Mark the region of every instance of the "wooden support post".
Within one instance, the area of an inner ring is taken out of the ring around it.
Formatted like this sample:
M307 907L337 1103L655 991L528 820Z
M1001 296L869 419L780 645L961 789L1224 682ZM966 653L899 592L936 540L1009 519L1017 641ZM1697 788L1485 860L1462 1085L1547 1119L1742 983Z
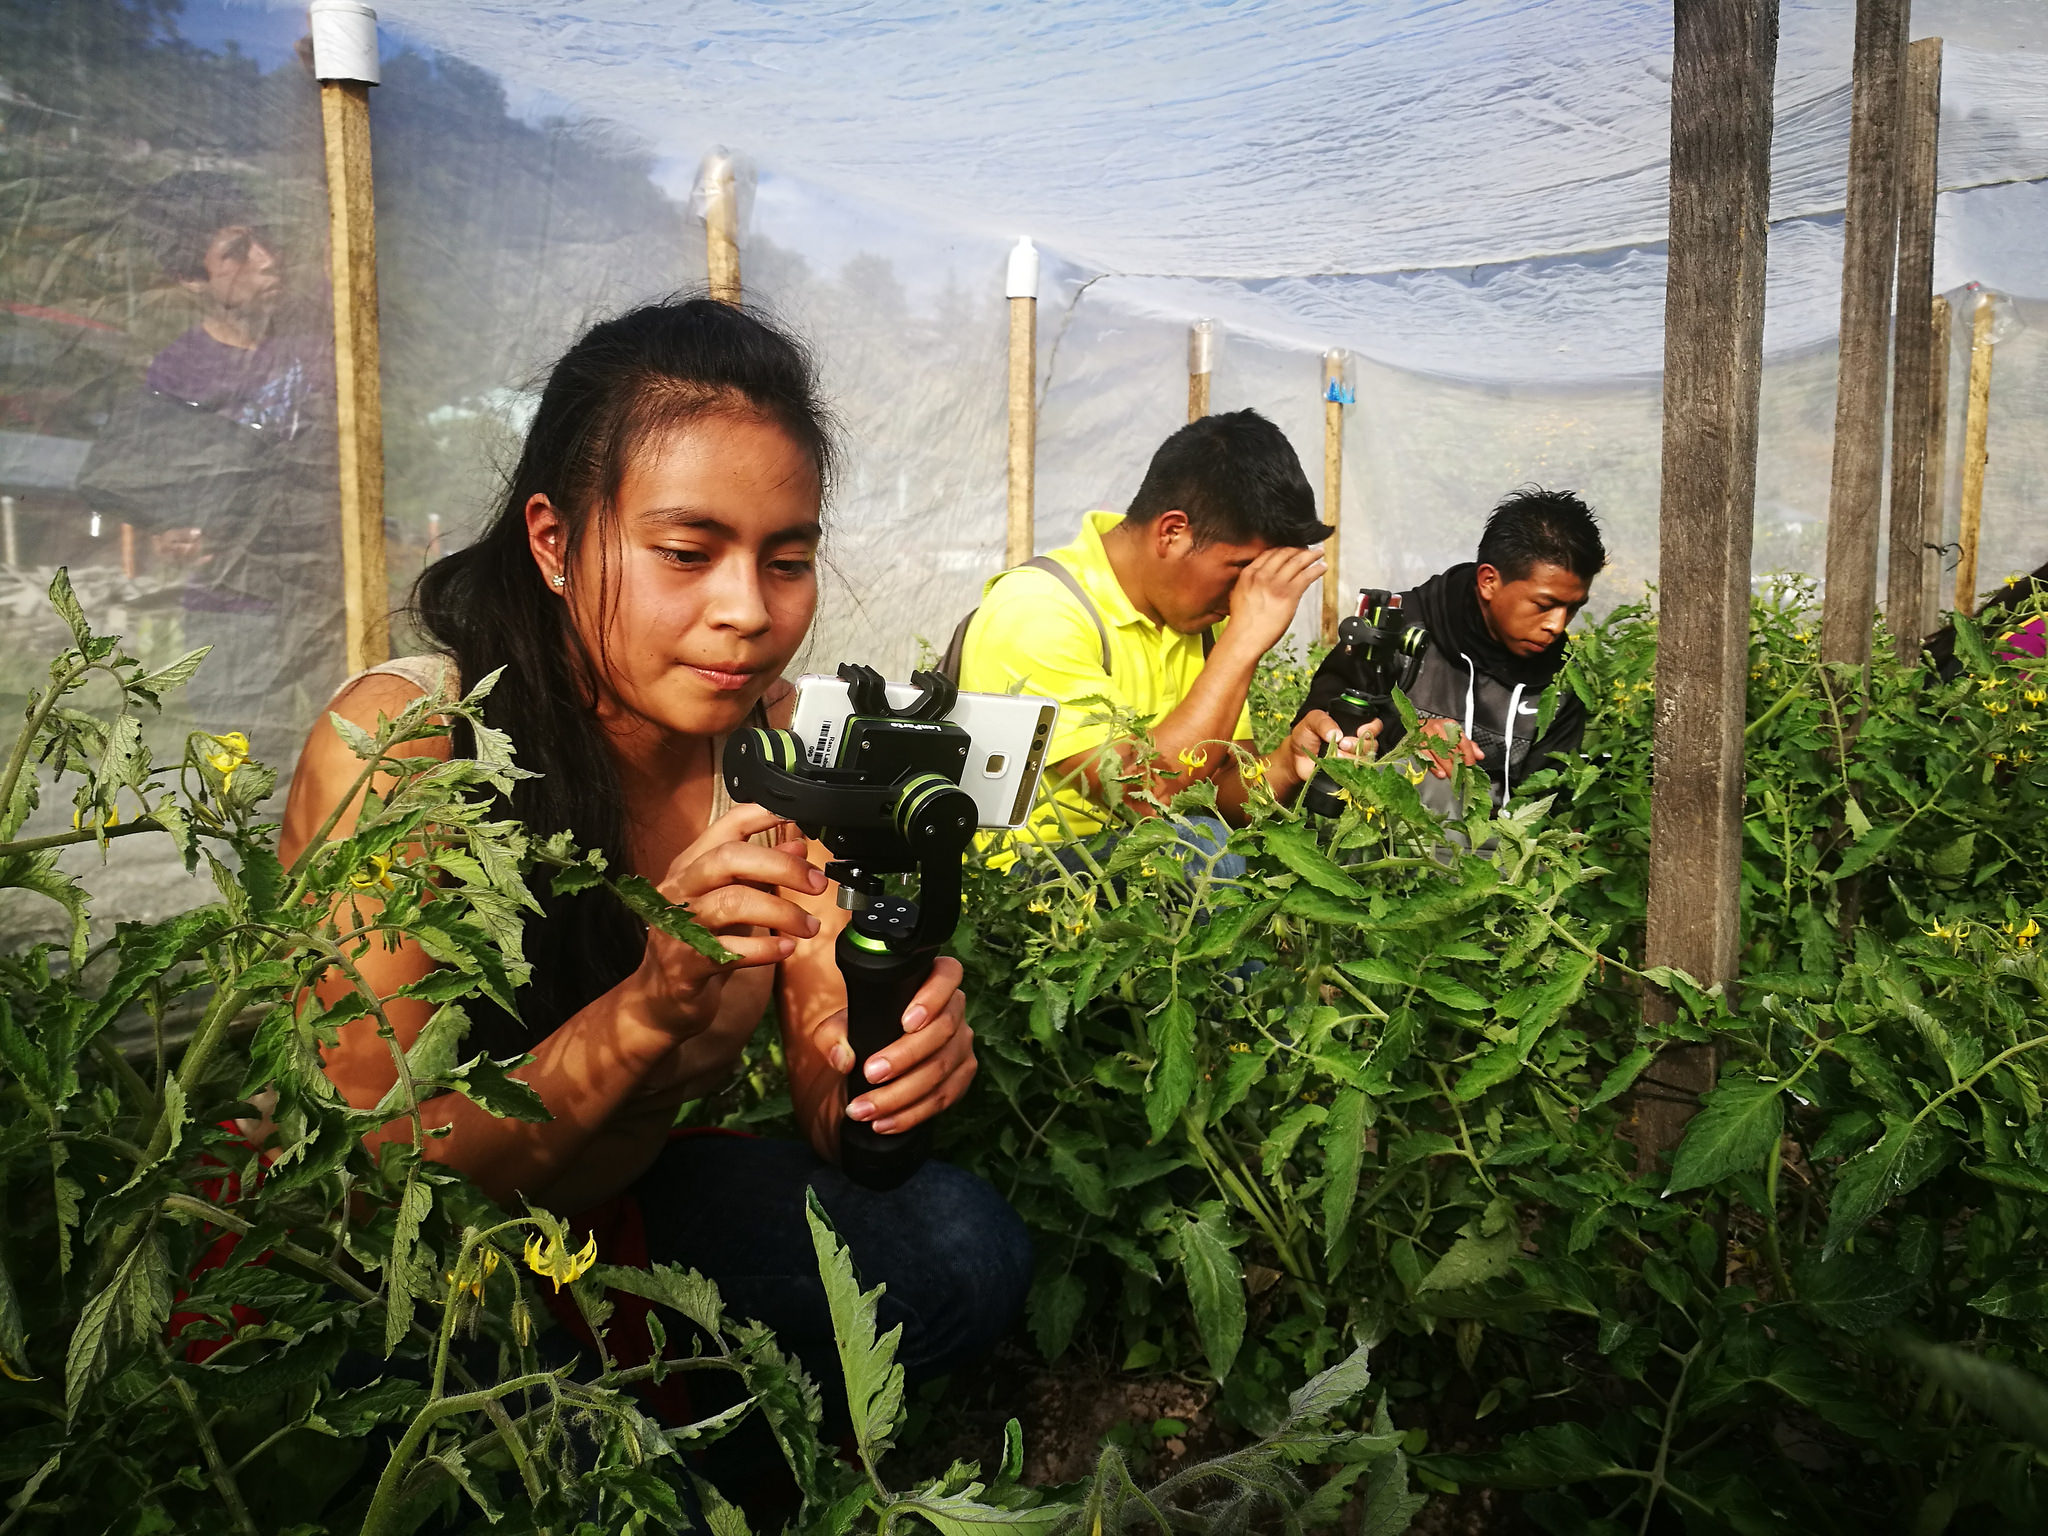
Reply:
M19 538L17 522L16 499L10 495L0 495L0 559L8 569L14 568L20 564Z
M1869 660L1883 488L1883 456L1894 251L1897 233L1899 130L1903 97L1909 0L1858 0L1854 50L1852 113L1836 407L1822 627L1822 659L1861 666Z
M1214 325L1210 320L1199 320L1190 325L1188 363L1188 422L1194 422L1210 413L1210 390L1214 356Z
M743 298L737 237L738 213L734 167L730 156L722 149L715 149L705 158L701 173L707 253L707 285L711 298L737 306Z
M1992 334L1993 302L1990 293L1979 291L1974 306L1964 450L1959 540L1960 552L1956 573L1955 608L1964 615L1974 615L1984 482L1988 456L1988 416L1993 354Z
M1925 637L1918 625L1923 604L1925 480L1933 398L1930 386L1933 364L1933 279L1942 42L1938 37L1914 41L1908 50L1900 166L1892 428L1889 554L1885 610L1898 660L1911 661Z
M1321 642L1326 645L1336 644L1341 616L1343 584L1341 574L1342 474L1344 406L1350 392L1346 380L1347 354L1341 349L1331 349L1324 353L1322 375L1325 427L1323 519L1331 529L1322 547L1326 570L1321 579Z
M1006 568L1020 565L1035 555L1034 507L1037 296L1040 259L1031 241L1024 237L1013 249L1009 259L1006 282L1010 321L1008 383L1009 440Z
M1648 963L1677 966L1706 984L1732 982L1737 970L1750 589L1778 0L1676 0L1665 358L1653 785L1646 949ZM1640 1165L1647 1168L1674 1148L1718 1066L1712 1045L1669 1046L1646 1072L1633 1097L1633 1133ZM1644 1005L1651 1017L1671 1017L1671 998L1652 991Z
M329 203L340 471L340 499L347 669L351 674L389 659L389 601L384 520L384 472L381 415L377 284L368 94L369 84L355 79L327 79L321 88Z
M120 539L121 561L124 578L133 581L138 573L136 540L134 524L124 521L120 526Z
M1952 346L1950 305L1945 297L1935 296L1931 308L1928 441L1922 484L1923 573L1919 632L1924 639L1938 629L1941 598L1940 582L1946 525L1947 457L1947 429L1949 410L1949 381Z

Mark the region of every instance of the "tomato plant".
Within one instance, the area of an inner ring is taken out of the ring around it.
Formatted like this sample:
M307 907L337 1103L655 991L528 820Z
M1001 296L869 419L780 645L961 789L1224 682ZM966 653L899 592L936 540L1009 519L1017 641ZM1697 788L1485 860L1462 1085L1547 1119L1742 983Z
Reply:
M1126 1366L1206 1375L1241 1424L1269 1423L1291 1382L1369 1341L1440 1436L1465 1448L1423 1458L1428 1476L1515 1488L1544 1529L1837 1530L2039 1524L2048 1429L2048 1280L2040 1260L2048 1161L2036 1052L2048 1044L2048 976L2039 947L2048 852L2048 688L1996 636L1958 620L1959 676L1892 662L1882 636L1868 682L1819 663L1811 592L1787 585L1757 599L1752 646L1741 983L1733 996L1642 964L1656 623L1646 606L1624 608L1576 638L1566 679L1592 711L1584 758L1532 780L1510 816L1489 820L1482 784L1465 782L1462 819L1440 824L1416 800L1409 764L1339 767L1350 806L1327 825L1261 798L1230 842L1249 870L1228 881L1170 823L1209 804L1199 787L1160 807L1133 793L1117 842L1084 860L1032 850L1012 874L977 873L961 937L987 1084L951 1144L1019 1204L1041 1239L1031 1327L1048 1355L1084 1340ZM1721 1078L1671 1160L1639 1169L1630 1117L1658 1051L1679 1041L1716 1047ZM1648 987L1676 995L1671 1023L1644 1021Z

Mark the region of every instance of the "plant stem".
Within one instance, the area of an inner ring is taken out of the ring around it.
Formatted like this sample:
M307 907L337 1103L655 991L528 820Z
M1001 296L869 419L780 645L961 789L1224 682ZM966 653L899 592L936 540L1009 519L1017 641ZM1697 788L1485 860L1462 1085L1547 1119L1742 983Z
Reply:
M404 1472L435 1425L443 1418L475 1411L507 1395L556 1380L554 1372L537 1372L517 1377L475 1391L430 1402L420 1410L399 1441L379 1481L361 1527L361 1536L382 1536L397 1529L395 1522Z
M80 677L90 670L91 664L81 658L80 662L52 682L27 720L10 753L4 773L0 778L0 818L11 812L18 782L37 739L58 704Z
M251 1516L234 1479L188 1385L176 1375L170 1375L169 1382L173 1393L180 1403L195 1432L202 1454L211 1472L214 1485L237 1529L247 1536L263 1536Z
M1777 1210L1778 1184L1783 1161L1785 1138L1781 1135L1774 1144L1766 1179L1766 1225L1765 1234L1766 1252L1780 1300L1796 1300L1796 1293L1782 1258Z
M1678 1379L1667 1403L1656 1458L1649 1475L1650 1483L1637 1536L1647 1536L1658 1497L1667 1487L1666 1475L1679 1409L1685 1390L1687 1374L1701 1347L1697 1344L1681 1357Z
M91 827L0 843L0 857L30 854L48 849L66 847L91 842L107 841L139 833L164 830L153 816L145 816L133 821L110 827Z

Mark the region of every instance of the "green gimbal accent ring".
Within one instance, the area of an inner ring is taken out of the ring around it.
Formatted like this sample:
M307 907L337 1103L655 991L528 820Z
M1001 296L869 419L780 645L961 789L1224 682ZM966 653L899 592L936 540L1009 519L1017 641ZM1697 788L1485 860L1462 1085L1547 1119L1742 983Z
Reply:
M796 769L801 751L800 745L793 733L782 730L754 727L750 731L766 765L790 773Z
M903 783L894 811L893 817L897 830L906 837L910 835L911 823L917 814L937 796L959 790L957 785L937 774L918 774Z

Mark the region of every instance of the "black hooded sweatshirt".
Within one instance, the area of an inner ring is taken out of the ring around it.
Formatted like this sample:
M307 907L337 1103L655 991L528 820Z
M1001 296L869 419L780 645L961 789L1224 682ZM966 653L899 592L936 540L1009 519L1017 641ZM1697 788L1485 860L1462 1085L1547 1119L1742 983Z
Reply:
M1426 629L1428 640L1415 681L1407 694L1420 717L1450 719L1483 750L1479 766L1489 778L1496 813L1510 808L1515 787L1555 759L1578 752L1583 737L1587 712L1571 688L1560 688L1550 726L1539 737L1536 726L1545 693L1555 686L1564 663L1565 638L1533 656L1517 656L1492 637L1477 601L1475 564L1467 562L1443 572L1403 595L1402 606ZM1320 665L1296 719L1329 706L1345 689L1361 687L1362 679L1347 675L1347 658L1335 651ZM1442 814L1456 812L1449 783L1431 776L1422 782L1423 801ZM1404 727L1391 703L1382 715L1378 752L1384 758L1399 744Z

